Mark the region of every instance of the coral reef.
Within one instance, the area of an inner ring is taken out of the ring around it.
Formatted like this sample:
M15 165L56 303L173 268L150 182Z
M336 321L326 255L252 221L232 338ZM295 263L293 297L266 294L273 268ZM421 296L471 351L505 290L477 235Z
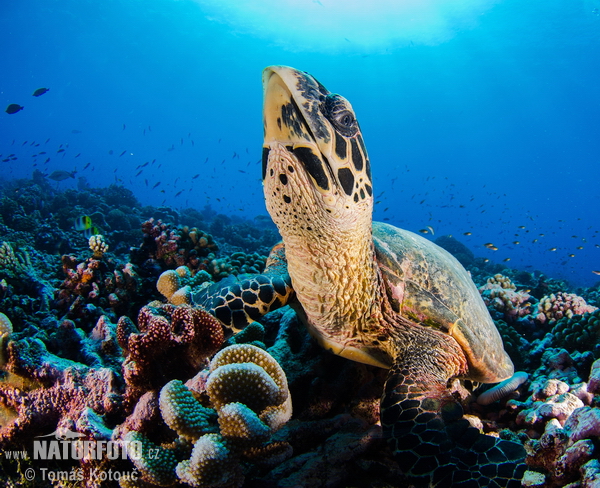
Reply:
M127 314L135 316L143 300L139 295L142 281L137 272L135 266L130 263L120 264L111 259L106 259L105 255L99 255L99 251L94 251L94 256L80 262L75 256L67 255L62 256L63 270L66 277L60 286L56 296L55 307L67 318L74 320L81 326L89 329L101 315L109 315L114 319L120 315Z
M501 274L497 274L489 278L484 286L478 287L486 305L503 314L503 318L508 322L512 322L531 314L531 296L527 293L523 291L517 291L517 288L508 277Z
M542 297L538 305L538 312L535 318L541 323L546 323L553 324L564 317L568 318L597 310L597 308L587 304L583 298L571 293L558 292L558 293Z
M291 400L285 374L274 358L265 351L252 345L233 345L224 349L212 359L209 370L202 371L185 386L180 380L172 380L161 389L159 400L159 406L162 419L179 436L167 444L157 444L142 433L132 430L122 433L124 440L142 440L144 453L154 449L158 456L143 455L134 462L146 482L158 485L172 484L178 479L192 486L237 487L243 485L244 477L241 462L248 462L265 466L275 465L290 457L292 453L289 444L284 441L272 442L272 435L289 420L291 413ZM197 398L208 397L204 406Z
M578 351L582 352L587 351L592 351L598 357L600 357L600 348L598 339L600 336L600 309L595 311L581 315L571 315L569 318L565 317L557 321L551 332L552 341L555 346L563 347L570 352Z
M160 389L170 378L190 378L215 353L224 341L224 333L221 324L213 317L202 309L191 307L187 305L175 306L158 302L152 302L140 310L137 321L137 327L129 317L123 316L118 320L117 333L118 341L124 352L123 373L126 384L124 400L126 409L131 409L146 391Z
M60 191L38 171L32 179L0 184L0 426L0 448L30 451L34 437L72 433L90 440L139 443L141 456L130 447L130 459L75 459L31 466L35 468L131 471L134 467L144 480L121 480L121 486L300 486L304 487L409 486L384 441L379 424L379 402L387 371L330 355L316 344L291 308L283 306L238 331L224 327L204 310L189 305L189 298L202 290L251 279L245 274L270 273L265 257L279 238L268 218L252 221L219 214L207 205L203 210L142 206L125 187L92 188L82 180L76 190ZM600 371L600 298L599 286L573 289L564 281L487 262L453 239L441 238L440 243L466 265L478 286L516 367L529 375L528 381L490 387L477 403L473 384L455 385L470 424L486 433L520 442L528 448L526 485L550 487L593 487L600 475L598 458ZM10 486L23 486L23 470L33 461L1 458L0 479ZM74 229L74 220L86 215L102 233L92 237ZM97 488L89 476L79 486Z

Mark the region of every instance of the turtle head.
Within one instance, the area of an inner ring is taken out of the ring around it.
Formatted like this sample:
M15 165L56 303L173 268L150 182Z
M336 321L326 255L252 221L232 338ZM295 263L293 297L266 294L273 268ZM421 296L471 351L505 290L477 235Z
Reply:
M331 93L311 75L286 66L273 66L265 69L263 74L264 108L263 182L267 208L283 236L301 233L304 238L307 233L315 232L316 237L324 237L326 228L342 236L345 231L356 232L358 224L366 224L370 228L373 204L370 165L359 125L349 102L340 95Z

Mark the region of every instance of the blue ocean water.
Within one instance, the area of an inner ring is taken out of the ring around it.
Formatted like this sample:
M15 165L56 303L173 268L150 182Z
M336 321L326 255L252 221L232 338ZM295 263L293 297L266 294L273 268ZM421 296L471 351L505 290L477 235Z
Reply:
M0 162L1 179L30 177L34 169L75 171L95 187L117 182L131 189L143 204L201 208L208 204L221 213L251 217L266 214L260 181L262 69L271 64L288 64L311 73L329 89L348 98L357 112L373 167L376 201L375 217L416 232L431 226L437 236L450 233L478 255L519 269L534 270L587 287L599 281L593 270L600 270L600 89L600 0L411 1L273 0L255 1L159 0L4 0L0 6L0 55L2 70L0 81L0 161L12 153L18 158ZM12 116L3 111L12 102L25 108ZM56 183L58 188L76 188L76 178ZM40 86L51 90L38 98L31 95ZM498 250L487 249L483 243L493 243Z

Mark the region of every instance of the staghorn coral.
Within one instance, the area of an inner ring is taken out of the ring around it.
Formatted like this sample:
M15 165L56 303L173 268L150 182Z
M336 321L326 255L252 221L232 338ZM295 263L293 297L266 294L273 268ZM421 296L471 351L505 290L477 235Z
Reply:
M597 308L587 304L583 298L574 294L560 292L542 297L539 303L536 318L541 323L546 323L553 324L564 317L571 318L575 315L580 315L597 310Z
M247 344L229 346L216 355L211 362L209 370L200 372L187 386L178 380L172 380L162 388L159 400L160 410L163 420L178 436L174 442L152 445L166 461L159 466L154 466L143 459L134 461L142 473L145 481L154 483L177 479L196 487L240 487L244 480L241 461L271 465L291 456L291 448L285 441L272 442L272 434L288 421L291 415L291 402L285 374L274 358L262 349ZM142 440L147 447L152 442L142 434L131 431L123 435L124 439L136 438ZM205 406L197 398L206 398ZM164 473L165 466L169 467L170 473ZM188 388L199 388L193 391Z
M126 383L125 402L128 409L133 407L141 395L148 390L161 388L171 377L188 378L201 367L218 349L224 341L224 333L220 322L202 309L185 305L175 306L158 302L152 302L139 311L137 327L128 317L124 316L119 319L117 327L117 338L126 355L123 365L123 372Z

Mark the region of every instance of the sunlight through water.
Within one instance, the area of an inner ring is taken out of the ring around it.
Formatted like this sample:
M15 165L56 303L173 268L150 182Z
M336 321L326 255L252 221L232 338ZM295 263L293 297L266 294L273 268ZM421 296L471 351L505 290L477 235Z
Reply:
M382 52L390 48L409 45L436 45L451 39L459 30L472 28L478 24L478 19L498 1L492 0L376 0L372 1L356 0L264 0L260 2L253 0L195 0L203 9L209 19L228 25L235 32L270 39L273 43L294 51L335 52Z

